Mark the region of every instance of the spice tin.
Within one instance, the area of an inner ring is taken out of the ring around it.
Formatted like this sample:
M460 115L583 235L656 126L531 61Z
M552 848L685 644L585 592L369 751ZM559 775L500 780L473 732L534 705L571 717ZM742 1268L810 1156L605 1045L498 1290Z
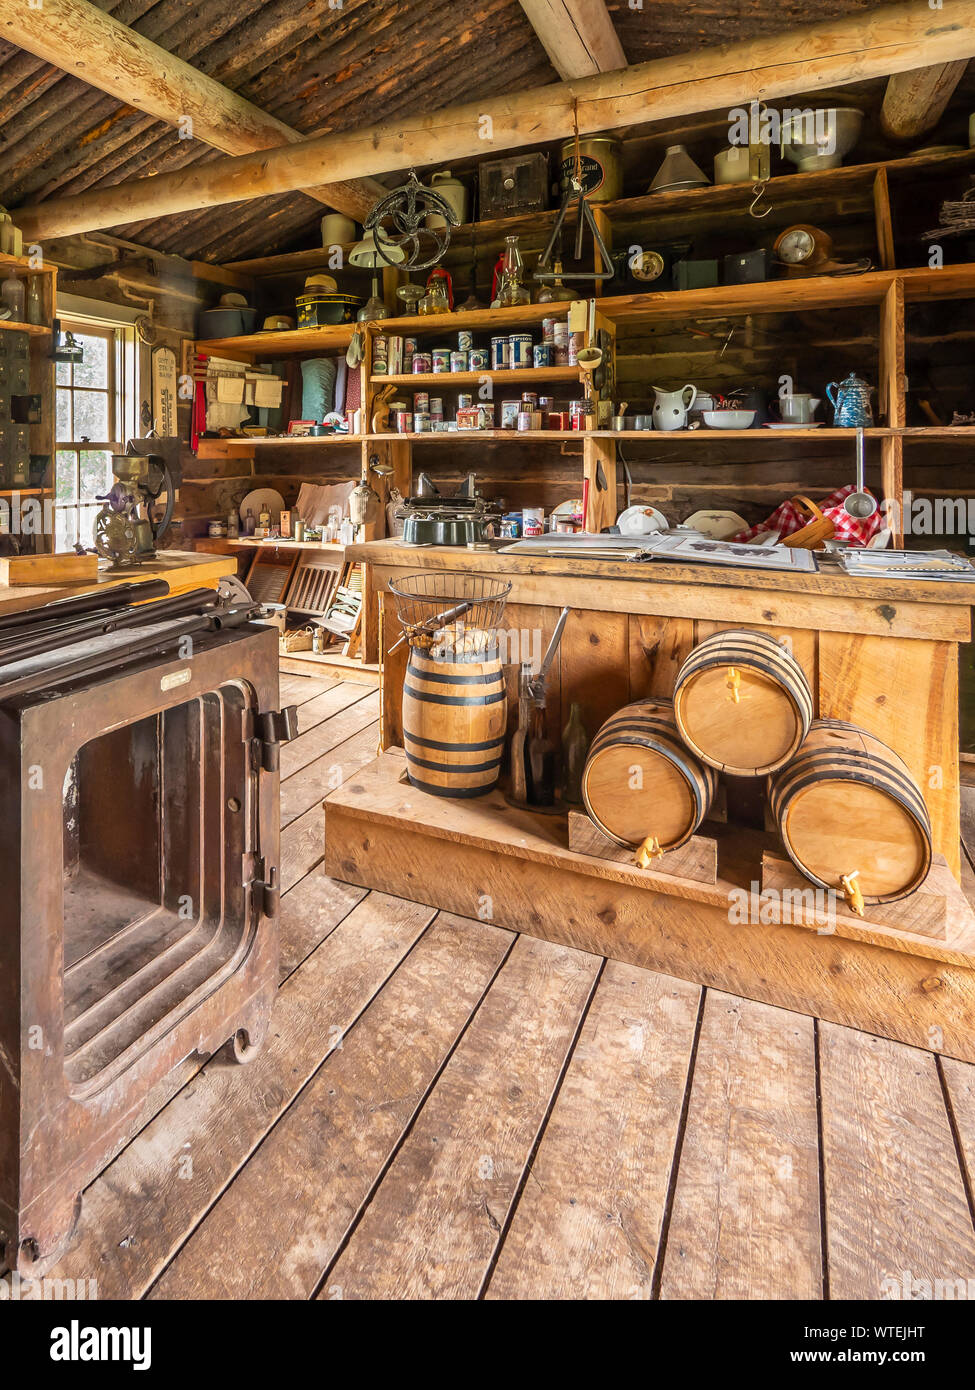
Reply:
M403 349L405 357L411 357L417 350L417 339L414 337L405 337Z
M458 408L470 408L473 404L473 393L459 393L457 400Z
M412 412L406 411L395 411L394 420L396 431L402 433L408 433L412 431L413 417Z
M583 344L584 335L580 333L570 335L568 346L568 365L573 366L577 365L577 354L578 350Z
M481 348L470 349L468 356L470 371L478 371L487 370L489 363L489 354L487 349Z
M444 348L434 349L432 355L432 371L436 374L449 372L451 363L451 353L450 349Z
M510 346L508 338L504 336L496 336L491 338L491 367L496 370L502 370L510 367Z
M521 401L508 401L501 402L501 429L514 429L517 427L518 417L521 410Z
M468 369L468 352L458 350L450 352L450 371L457 373L466 372Z
M556 329L559 321L553 318L547 318L542 320L542 334L544 343L554 343L556 334Z
M416 392L413 396L414 413L429 413L431 406L430 398L428 392Z
M545 342L541 344L535 344L533 348L533 364L535 368L546 368L554 365L554 344Z
M530 431L532 427L532 413L529 411L522 411L518 413L517 422L517 431Z
M429 374L433 368L431 354L424 352L414 352L411 357L412 370L414 374Z
M413 431L417 433L431 432L432 424L431 417L429 412L415 412L413 418Z
M532 366L532 338L530 334L512 334L509 338L509 346L510 365L513 369Z
M467 330L460 330L458 333L458 349L462 351L470 351L473 346L473 334Z

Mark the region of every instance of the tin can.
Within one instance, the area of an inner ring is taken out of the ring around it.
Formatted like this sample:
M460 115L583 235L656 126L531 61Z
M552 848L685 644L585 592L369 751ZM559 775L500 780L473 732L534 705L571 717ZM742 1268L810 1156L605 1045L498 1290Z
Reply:
M558 346L567 346L569 338L568 325L567 320L554 320L553 327L553 334L552 341Z
M431 432L432 424L431 417L429 412L415 412L413 418L413 431L417 433Z
M457 335L458 339L458 349L462 351L470 351L473 346L473 334L468 330L460 330Z
M442 421L444 417L443 401L442 398L431 397L429 401L429 411L432 421Z
M513 369L529 367L532 365L532 338L530 334L512 334L509 338L509 347L510 365Z
M572 187L571 180L575 176L577 153L581 166L581 178L582 190L590 203L612 202L622 196L622 165L620 141L614 137L597 135L579 139L569 138L562 144L559 163L560 191L564 198Z
M458 402L458 408L470 408L474 402L473 393L458 393L457 404Z
M533 364L535 368L545 368L553 366L554 362L554 344L547 342L533 345Z
M408 411L395 411L394 420L396 431L400 433L408 433L412 431L413 417L413 413Z
M444 348L434 349L432 353L432 370L434 374L446 373L450 371L451 359L451 353L450 349Z
M413 396L414 413L430 413L430 398L428 392L416 392Z
M414 352L410 358L412 371L415 374L429 374L433 368L431 354L424 352Z
M468 371L468 352L458 350L450 352L450 371L453 373L461 373Z
M577 365L577 354L578 350L583 344L584 335L580 333L570 335L567 352L568 352L568 365L573 366Z
M505 513L501 520L501 533L502 537L516 539L520 537L522 532L522 518L520 513L516 512Z
M501 403L501 429L517 429L518 417L521 411L521 402L508 400Z
M542 320L542 334L544 343L554 343L556 328L559 321L553 318L547 318Z
M569 350L567 345L555 345L554 352L554 366L565 366L569 365Z
M524 410L519 412L517 419L517 430L520 432L530 431L532 427L532 411Z
M510 347L508 338L504 336L496 336L491 338L491 363L492 369L499 370L507 369L510 365Z
M523 513L523 533L525 537L542 535L544 530L544 508L524 508Z
M478 371L487 370L489 363L489 353L487 349L481 348L473 348L469 351L468 358L470 371Z
M403 343L404 358L409 358L417 351L418 345L418 340L414 337L405 337Z

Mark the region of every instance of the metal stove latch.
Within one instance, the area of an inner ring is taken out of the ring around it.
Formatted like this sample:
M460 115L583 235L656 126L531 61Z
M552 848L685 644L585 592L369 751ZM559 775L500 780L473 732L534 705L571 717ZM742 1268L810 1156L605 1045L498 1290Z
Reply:
M278 916L280 901L280 891L279 872L277 866L268 866L264 857L259 854L249 854L244 856L244 886L251 888L255 896L255 902L259 907L263 916L273 919Z
M290 705L279 711L270 711L259 714L257 719L258 739L261 751L261 765L263 770L271 772L280 770L280 745L296 737L298 733L297 705Z

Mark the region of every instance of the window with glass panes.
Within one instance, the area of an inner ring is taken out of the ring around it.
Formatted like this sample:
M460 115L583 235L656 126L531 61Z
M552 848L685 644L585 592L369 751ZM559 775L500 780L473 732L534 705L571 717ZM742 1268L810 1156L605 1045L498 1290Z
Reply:
M118 451L117 342L117 330L61 321L62 330L71 331L84 351L81 363L57 363L56 383L55 550L69 549L78 542L87 547L92 546L94 519L102 504L95 499L108 491L112 484L111 454Z

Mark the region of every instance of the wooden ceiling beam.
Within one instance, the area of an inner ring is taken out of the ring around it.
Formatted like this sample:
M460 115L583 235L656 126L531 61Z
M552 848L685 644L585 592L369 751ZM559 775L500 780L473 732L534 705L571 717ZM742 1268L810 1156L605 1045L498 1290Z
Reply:
M522 8L560 78L565 80L584 77L625 67L627 60L604 0L520 0Z
M881 123L884 133L892 140L911 140L927 133L937 125L968 64L967 57L955 61L911 70L895 74L889 79L881 111Z
M124 103L190 133L191 137L226 153L239 155L302 141L305 136L84 0L46 0L35 8L22 0L0 0L0 37ZM312 198L361 221L387 189L374 180L368 179L301 189Z
M562 139L577 120L580 134L590 134L717 109L732 109L756 98L772 101L915 68L919 61L937 65L975 55L975 0L953 0L949 13L910 1L804 26L747 41L678 55L587 78L474 102L371 127L315 138L257 154L239 156L18 208L16 222L33 241L292 191L330 182L514 149Z

